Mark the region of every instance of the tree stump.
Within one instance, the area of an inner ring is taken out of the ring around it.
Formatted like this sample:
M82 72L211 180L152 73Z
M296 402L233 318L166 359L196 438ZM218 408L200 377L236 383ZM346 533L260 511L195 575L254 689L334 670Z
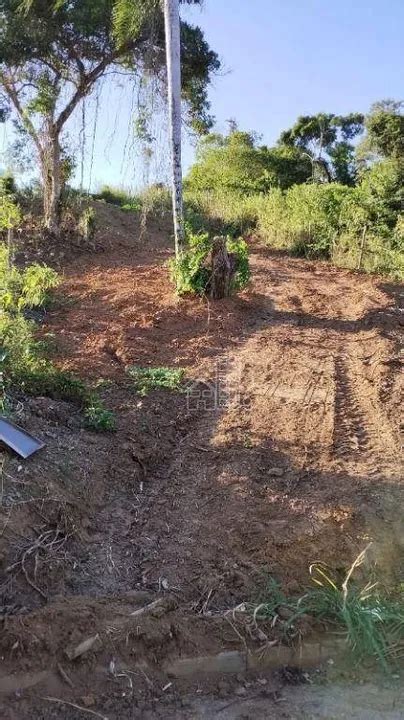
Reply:
M221 236L213 237L213 242L211 256L211 270L210 295L212 299L222 299L230 296L232 289L232 283L236 270L236 265L235 256L227 252L226 243L226 238Z

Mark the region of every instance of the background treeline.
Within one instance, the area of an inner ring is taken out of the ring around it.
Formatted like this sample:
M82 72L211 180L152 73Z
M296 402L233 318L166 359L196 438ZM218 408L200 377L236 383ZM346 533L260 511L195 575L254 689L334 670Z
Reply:
M191 214L209 217L212 223L224 224L232 234L258 232L262 239L271 246L309 257L325 258L343 266L391 274L400 278L404 277L404 127L403 102L383 101L374 105L367 116L356 114L341 116L330 114L300 117L292 128L282 133L276 146L271 148L261 145L255 133L239 131L235 123L231 123L228 135L208 134L199 143L197 158L186 179L186 201Z

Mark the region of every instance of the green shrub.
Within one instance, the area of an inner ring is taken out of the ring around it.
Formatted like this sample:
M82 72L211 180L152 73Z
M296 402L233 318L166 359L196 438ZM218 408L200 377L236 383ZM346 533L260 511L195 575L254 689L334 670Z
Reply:
M93 198L103 200L108 203L119 206L126 206L131 205L133 199L133 195L125 189L121 187L117 187L110 185L103 185L98 192L93 195Z
M10 195L15 196L17 189L14 177L9 173L0 176L0 195Z
M46 265L42 266L38 264L33 264L26 268L22 273L22 287L21 296L19 299L19 307L35 308L36 307L45 307L49 304L51 297L51 291L60 285L60 279L56 271Z
M26 320L21 314L11 315L4 313L0 318L0 329L1 359L0 364L2 381L5 387L13 387L29 395L36 396L44 396L73 403L83 410L87 427L97 431L112 431L116 427L113 413L106 409L98 395L94 392L81 380L68 372L60 370L44 357L42 344L35 340L33 334L33 324Z
M401 212L402 202L402 182L399 166L395 163L385 161L375 165L364 173L358 187L349 187L335 183L294 186L285 192L275 189L262 198L257 206L258 214L257 228L260 235L271 247L286 249L295 254L313 258L325 258L345 267L358 268L360 263L362 270L389 274L399 279L403 279L403 224ZM363 237L365 241L362 249Z
M184 194L185 214L186 220L193 232L197 232L208 229L212 234L223 234L238 237L252 232L257 224L259 208L263 195L246 195L239 192L231 192L227 190L219 190L191 191L187 190Z
M0 231L10 230L20 224L21 220L21 213L19 208L14 201L11 195L4 192L0 193Z
M247 243L241 238L233 239L235 238L228 238L226 243L228 252L235 256L236 262L236 273L234 279L234 290L241 290L247 285L250 279L249 252Z
M44 355L44 344L35 339L35 324L24 317L21 311L22 306L33 308L42 306L49 299L48 292L57 284L55 274L51 269L37 265L30 266L22 274L14 268L7 270L7 262L2 262L6 256L2 250L0 257L1 280L3 287L3 293L0 297L3 308L0 313L0 370L2 405L4 410L5 388L14 387L27 394L36 396L41 395L72 402L83 409L87 426L97 431L114 429L114 419L112 413L105 409L99 397L79 379L67 372L57 369Z
M87 426L97 432L113 432L116 428L115 418L113 413L105 408L104 405L98 396L92 394L88 397L84 412L84 416L86 421Z
M140 395L145 396L152 390L157 389L179 390L184 376L184 370L175 368L164 367L148 368L144 368L136 366L130 366L127 370L128 375L133 379L135 388Z
M9 311L16 311L25 308L33 308L44 307L49 303L51 291L59 285L60 279L57 273L51 268L45 265L33 264L22 270L10 265L9 250L5 245L0 245L0 307Z
M208 264L208 257L212 247L212 239L207 232L194 233L187 227L187 243L186 248L177 258L173 258L169 263L169 267L171 278L179 295L183 295L188 293L202 295L208 293L211 273L211 269ZM233 290L238 291L245 287L250 277L247 243L241 238L235 239L227 236L226 244L228 252L234 255L236 265L236 269L233 281Z
M185 181L186 189L192 191L226 191L230 194L255 194L267 191L274 187L286 188L296 183L305 182L311 175L311 161L300 148L280 146L270 148L259 144L259 138L254 132L242 132L234 128L227 136L213 133L203 136L198 145L196 162L190 169Z
M209 268L204 265L206 259L211 249L211 242L209 234L205 232L194 233L187 230L187 250L180 253L179 257L172 259L169 263L169 267L171 278L179 295L183 295L189 293L193 293L203 295L207 288L209 280L210 274Z
M334 243L342 228L342 211L345 200L353 190L346 186L334 183L320 185L312 184L294 186L285 192L278 190L271 191L261 203L258 221L258 229L262 237L271 245L275 247L289 249L296 254L311 257L331 258Z

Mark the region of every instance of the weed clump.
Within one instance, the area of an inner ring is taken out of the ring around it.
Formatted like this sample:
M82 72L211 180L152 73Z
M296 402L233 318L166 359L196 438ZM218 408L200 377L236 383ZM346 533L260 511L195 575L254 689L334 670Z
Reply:
M127 370L128 375L133 379L135 388L141 396L145 396L154 389L164 389L176 391L181 390L181 385L184 375L184 370L180 369L165 367L147 368L143 368L136 366L130 366Z
M314 586L303 595L298 597L286 597L278 583L271 579L261 603L257 605L245 605L246 611L252 615L254 622L270 620L273 628L278 621L280 613L288 618L282 621L282 632L285 639L294 634L294 630L299 620L308 617L318 620L337 630L345 632L348 646L358 660L375 659L384 669L388 669L389 665L398 655L404 639L404 604L402 598L383 593L378 583L373 581L362 584L353 580L354 571L363 563L367 548L356 559L343 580L337 580L323 563L316 563L311 566L310 573Z

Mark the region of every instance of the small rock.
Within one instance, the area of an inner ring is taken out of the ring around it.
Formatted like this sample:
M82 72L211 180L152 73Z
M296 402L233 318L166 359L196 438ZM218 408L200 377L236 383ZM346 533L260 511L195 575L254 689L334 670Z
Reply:
M87 694L89 695L82 696L81 699L83 706L89 708L94 706L95 704L95 699L93 695L91 694Z
M247 691L245 687L241 686L235 689L235 695L239 696L243 696L246 695Z
M286 469L278 467L273 467L275 468L272 468L268 471L271 476L278 477L282 477L284 474Z

